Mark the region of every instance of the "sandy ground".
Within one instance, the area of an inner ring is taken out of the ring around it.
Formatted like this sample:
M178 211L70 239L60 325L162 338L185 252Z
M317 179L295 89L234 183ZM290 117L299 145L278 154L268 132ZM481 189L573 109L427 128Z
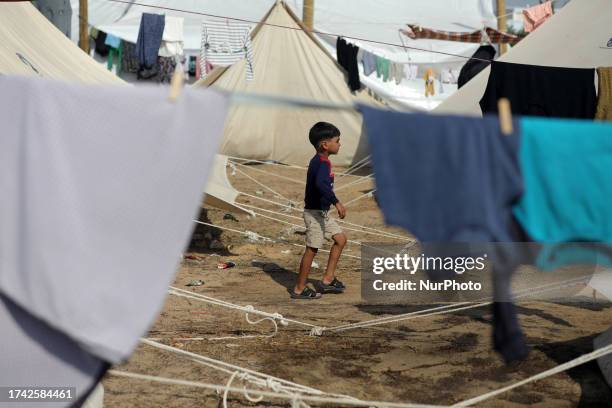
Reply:
M361 399L448 405L508 385L591 351L593 338L612 325L612 306L583 296L564 303L529 302L519 304L520 320L532 351L527 361L507 367L491 347L491 313L487 307L314 337L310 336L307 328L293 324L282 326L274 337L239 338L245 335L266 335L274 330L268 321L255 326L247 323L242 312L171 295L147 337L179 348L329 392L350 395ZM258 309L316 325L329 327L417 310L412 306L369 306L362 303L360 292L360 260L347 257L341 259L338 275L349 286L345 294L325 296L319 301L296 301L289 298L287 291L293 284L303 249L304 238L300 231L275 220L304 224L300 219L291 219L280 208L256 199L241 197L239 202L269 209L274 219L236 215L237 221L223 218L227 211L205 208L199 219L224 227L252 231L276 239L280 237L299 246L283 243L255 242L240 234L198 225L185 259L176 277L175 286L240 305L252 305ZM479 405L489 407L573 407L612 406L612 393L594 361L566 372L513 390ZM107 376L104 380L106 407L217 407L220 401L214 391ZM224 385L229 375L170 353L141 344L127 363L115 369L139 373ZM261 170L298 180L304 180L305 170L269 165L257 165L237 168L298 204L303 198L303 184L264 174ZM373 198L364 198L349 205L347 220L409 237L398 229L385 227ZM229 170L231 182L238 190L276 201L281 199L238 172L234 174ZM371 181L366 180L337 192L341 201L347 202L372 189ZM290 406L287 402L268 400L256 404L248 402L241 394L229 394L228 406ZM347 230L348 238L359 241L394 241ZM359 256L360 246L349 243L344 254ZM337 176L336 190L357 178ZM229 259L238 265L230 269L217 269L217 264ZM208 249L210 242L216 238L223 243L225 249ZM204 285L192 288L184 286L194 279L204 280ZM315 261L324 267L327 256L321 252ZM321 269L313 269L311 278L321 277ZM198 336L205 340L185 340Z

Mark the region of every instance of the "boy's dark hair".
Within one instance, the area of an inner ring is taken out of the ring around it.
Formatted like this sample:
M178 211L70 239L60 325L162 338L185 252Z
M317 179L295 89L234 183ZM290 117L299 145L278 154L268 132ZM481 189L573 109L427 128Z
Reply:
M309 130L309 139L311 144L316 148L318 148L321 141L328 140L340 135L339 129L332 124L327 122L318 122Z

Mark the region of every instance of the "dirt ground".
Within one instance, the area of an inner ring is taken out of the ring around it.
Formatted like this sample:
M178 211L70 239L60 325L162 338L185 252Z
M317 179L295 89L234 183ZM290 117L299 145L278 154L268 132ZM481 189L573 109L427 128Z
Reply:
M491 312L486 307L367 328L312 337L307 328L294 324L280 327L274 337L239 338L245 335L266 335L274 330L269 322L251 326L240 311L169 294L161 314L147 336L162 343L329 392L370 400L449 405L513 383L591 351L593 338L612 325L612 308L609 303L578 297L563 303L530 302L518 304L520 322L532 350L527 361L507 367L491 347ZM304 236L296 229L275 220L304 225L300 219L291 219L286 215L301 216L298 212L283 212L281 208L257 199L241 196L239 202L268 209L272 219L234 214L237 220L224 219L227 211L211 208L203 209L200 220L228 228L253 231L276 240L282 239L295 244L254 241L241 234L198 225L173 286L244 306L251 305L258 309L316 325L329 327L417 310L413 306L369 306L362 303L360 289L360 260L345 256L340 260L338 276L349 286L345 294L327 295L316 301L291 301L287 291L293 285L303 249ZM489 407L571 407L612 406L612 394L595 361L519 388L477 405ZM103 380L106 407L217 407L220 401L214 391L108 376ZM229 375L170 353L141 344L127 363L115 369L139 373L216 384L226 384ZM238 190L269 200L288 202L244 176L241 171L297 203L298 209L303 199L303 184L263 173L269 172L300 181L305 179L305 170L276 165L249 165L228 169L229 179ZM365 197L348 205L347 221L410 237L398 229L385 227L373 198ZM336 175L336 188L341 201L348 202L373 188L369 179L345 188L341 187L359 178ZM286 402L268 399L256 404L248 402L241 394L229 394L228 405L232 407L259 406L291 406ZM398 242L347 229L348 238L357 241ZM328 254L320 253L315 260L322 268L313 270L311 277L318 280ZM350 243L345 250L346 255L360 256L360 246ZM217 270L217 264L228 260L235 262L237 267ZM197 279L204 281L203 286L187 287L187 283ZM209 249L213 240L222 242L224 249ZM185 340L195 336L205 340Z

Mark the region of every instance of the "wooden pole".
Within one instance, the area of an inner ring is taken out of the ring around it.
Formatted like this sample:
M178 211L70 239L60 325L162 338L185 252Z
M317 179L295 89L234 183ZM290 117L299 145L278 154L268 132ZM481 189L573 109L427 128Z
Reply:
M506 13L505 0L497 0L497 5L498 27L498 31L506 32L507 28L506 21ZM503 43L500 43L499 46L500 51L500 55L503 55L507 50L507 44Z
M314 0L304 0L303 7L303 22L306 27L310 30L312 31L313 30L314 18Z
M79 0L79 45L82 50L88 54L89 54L89 46L88 23L88 0Z

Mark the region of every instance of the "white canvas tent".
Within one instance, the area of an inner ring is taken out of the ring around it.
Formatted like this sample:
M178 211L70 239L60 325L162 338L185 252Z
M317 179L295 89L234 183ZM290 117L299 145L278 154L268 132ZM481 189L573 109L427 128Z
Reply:
M119 84L124 83L84 53L69 39L52 25L39 11L28 2L0 3L0 74L34 75L61 80L105 84ZM245 213L246 211L235 205L234 201L238 193L231 187L225 172L227 157L220 156L216 159L213 175L206 189L206 203L232 211Z
M612 66L612 47L607 45L612 37L610 22L612 18L612 0L572 0L548 21L524 39L499 59L501 61L535 65L582 68L591 68L601 66ZM445 100L434 112L481 115L479 101L485 91L490 71L489 67L480 73L453 95Z
M271 25L261 24L252 31L255 80L249 81L245 80L246 60L226 68L216 68L205 80L197 82L194 86L211 86L230 91L282 96L342 104L350 104L355 102L378 103L364 91L355 95L351 93L346 83L344 72L332 57L311 34L305 31L299 18L282 2L277 2L262 21ZM265 106L237 105L231 108L226 119L225 135L221 150L224 154L252 159L273 160L292 164L305 165L315 152L308 140L308 131L313 124L319 121L328 121L340 128L342 148L339 155L333 158L334 163L348 165L361 159L366 155L361 118L357 112L319 109L306 109L291 107L272 108Z

